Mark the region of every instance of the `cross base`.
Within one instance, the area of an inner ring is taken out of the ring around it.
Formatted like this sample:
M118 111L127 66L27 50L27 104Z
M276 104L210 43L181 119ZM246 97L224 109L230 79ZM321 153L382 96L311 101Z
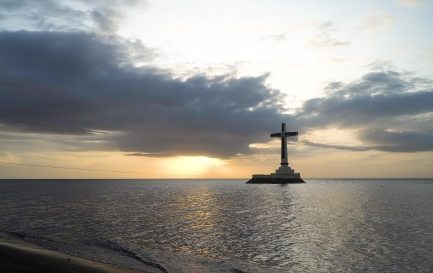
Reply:
M287 165L282 165L275 171L275 173L270 174L273 175L271 174L277 175L291 175L295 174L294 170L290 167Z
M302 184L306 182L301 178L275 178L271 177L261 178L253 177L247 182L245 183L250 184Z
M282 165L274 172L276 173L271 173L270 175L260 174L254 174L250 180L246 183L253 184L284 184L301 183L305 183L305 181L300 177L300 173L295 173L293 169L287 165Z

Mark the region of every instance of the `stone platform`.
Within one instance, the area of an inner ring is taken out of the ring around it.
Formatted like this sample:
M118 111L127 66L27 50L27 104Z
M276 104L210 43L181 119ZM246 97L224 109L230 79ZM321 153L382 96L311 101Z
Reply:
M300 177L300 173L295 173L294 170L287 165L282 165L274 172L276 173L271 173L270 175L260 174L254 174L250 180L245 183L254 184L290 184L305 183L305 181Z

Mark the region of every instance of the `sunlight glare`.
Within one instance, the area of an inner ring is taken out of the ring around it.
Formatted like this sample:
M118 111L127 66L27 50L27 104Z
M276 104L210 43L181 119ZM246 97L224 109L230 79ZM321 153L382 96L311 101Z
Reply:
M174 157L166 160L172 171L174 176L194 176L203 174L212 167L221 166L224 164L224 161L220 159L203 156L180 156L178 157Z

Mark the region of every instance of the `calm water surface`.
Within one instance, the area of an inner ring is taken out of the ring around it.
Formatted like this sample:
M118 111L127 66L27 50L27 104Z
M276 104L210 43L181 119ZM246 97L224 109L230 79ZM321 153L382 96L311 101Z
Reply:
M136 267L133 263L121 258L125 255L138 263L142 261L154 261L170 272L339 272L433 272L433 180L308 180L306 185L247 185L241 180L33 180L23 181L3 180L0 184L0 232L16 232L27 239L57 250L102 260L109 259Z

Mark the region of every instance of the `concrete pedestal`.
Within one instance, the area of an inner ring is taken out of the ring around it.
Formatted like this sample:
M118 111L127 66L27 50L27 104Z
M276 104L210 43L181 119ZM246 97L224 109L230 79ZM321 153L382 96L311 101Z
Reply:
M254 174L250 180L245 183L254 184L288 184L301 183L305 183L305 181L300 177L300 173L295 173L294 170L287 165L282 165L274 172L276 173L271 173L270 175L260 174Z

